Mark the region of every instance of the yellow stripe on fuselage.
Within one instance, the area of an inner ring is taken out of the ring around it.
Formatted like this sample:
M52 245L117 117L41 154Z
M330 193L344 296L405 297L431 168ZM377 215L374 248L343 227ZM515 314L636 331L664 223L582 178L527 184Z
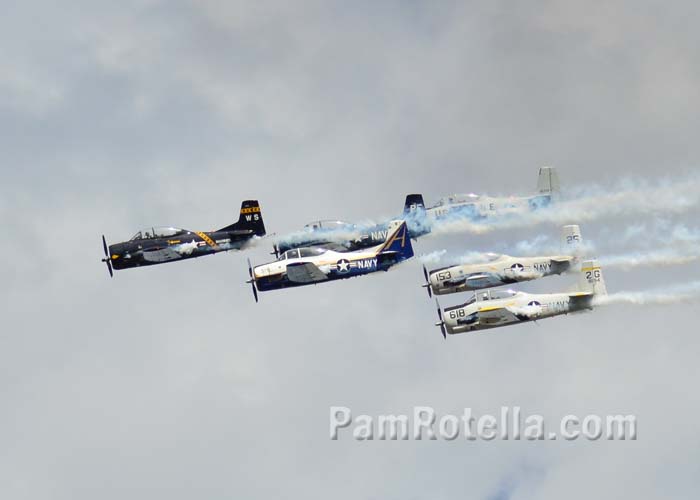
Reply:
M214 249L218 249L218 245L206 234L202 232L196 232L197 235L205 241L208 245Z
M502 309L515 305L515 302L511 302L506 304L496 306L492 306L481 308L477 311L480 312L487 312Z

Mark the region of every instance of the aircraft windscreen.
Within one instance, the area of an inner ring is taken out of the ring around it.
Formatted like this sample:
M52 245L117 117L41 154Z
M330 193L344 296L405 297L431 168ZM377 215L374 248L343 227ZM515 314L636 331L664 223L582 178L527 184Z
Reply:
M183 230L178 228L170 227L154 227L153 230L153 237L169 237L186 232Z
M322 255L327 250L320 248L315 247L311 247L309 248L301 248L300 251L300 257L304 258L307 257L312 257Z
M141 230L133 236L130 240L135 240L155 238L164 237L170 237L187 232L181 229L170 227L150 227Z
M325 230L334 230L351 227L351 224L343 221L333 220L323 220L319 221L316 221L309 223L304 226L305 229L310 231Z
M299 256L299 250L297 249L293 249L287 251L283 254L280 256L278 260L282 260L298 258Z
M474 203L480 199L480 195L470 193L468 194L456 194L446 197L442 198L438 201L438 205L450 205L460 203Z
M478 292L478 301L484 301L502 299L513 297L517 292L510 290L490 290ZM477 294L473 294L469 299L464 305L469 305L475 303L477 300Z

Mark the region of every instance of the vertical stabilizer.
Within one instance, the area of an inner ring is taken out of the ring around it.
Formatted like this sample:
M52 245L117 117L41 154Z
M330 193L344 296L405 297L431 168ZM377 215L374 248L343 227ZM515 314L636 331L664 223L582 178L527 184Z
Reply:
M607 291L601 266L597 260L589 260L582 263L582 266L579 281L579 291L584 292L591 293L595 295L607 295Z
M547 194L555 196L560 193L560 186L558 174L556 168L552 167L540 167L539 172L537 186L537 192L541 195L547 195Z

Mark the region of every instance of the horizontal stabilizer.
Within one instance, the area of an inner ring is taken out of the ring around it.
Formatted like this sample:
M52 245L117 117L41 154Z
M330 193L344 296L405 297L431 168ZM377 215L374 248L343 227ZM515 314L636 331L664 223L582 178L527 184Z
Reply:
M551 261L558 264L564 264L569 263L573 260L571 258L563 257L561 258L551 258Z

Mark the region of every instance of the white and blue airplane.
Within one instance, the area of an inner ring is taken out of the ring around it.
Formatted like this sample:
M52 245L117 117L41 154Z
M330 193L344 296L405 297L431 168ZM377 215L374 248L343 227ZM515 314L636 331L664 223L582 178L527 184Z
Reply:
M593 310L595 297L607 295L602 269L596 260L583 262L577 291L573 292L542 294L532 294L519 291L504 290L477 292L464 304L443 309L437 303L439 321L434 325L440 327L443 336L489 329L529 322L556 316Z
M307 223L302 230L279 237L274 246L274 254L277 258L288 250L303 247L318 246L343 252L353 251L372 248L386 241L390 231L390 222L385 222L378 224L358 224L339 220L327 219ZM401 219L406 221L410 237L416 239L430 232L430 228L426 226L425 209L422 194L408 194L406 198L402 215L395 220Z
M553 167L541 167L538 174L537 191L535 195L527 196L495 197L471 193L467 194L455 194L440 199L436 205L425 209L425 215L430 219L439 220L453 217L459 219L464 218L474 220L524 213L547 207L556 201L560 192L560 184L557 170Z
M320 246L305 247L288 250L273 262L253 267L249 264L250 279L246 281L252 285L254 295L257 303L258 297L257 292L329 282L335 280L349 278L387 270L397 264L411 258L414 254L408 229L405 221L398 220L389 222L389 232L385 242L370 248L354 251L341 251Z

